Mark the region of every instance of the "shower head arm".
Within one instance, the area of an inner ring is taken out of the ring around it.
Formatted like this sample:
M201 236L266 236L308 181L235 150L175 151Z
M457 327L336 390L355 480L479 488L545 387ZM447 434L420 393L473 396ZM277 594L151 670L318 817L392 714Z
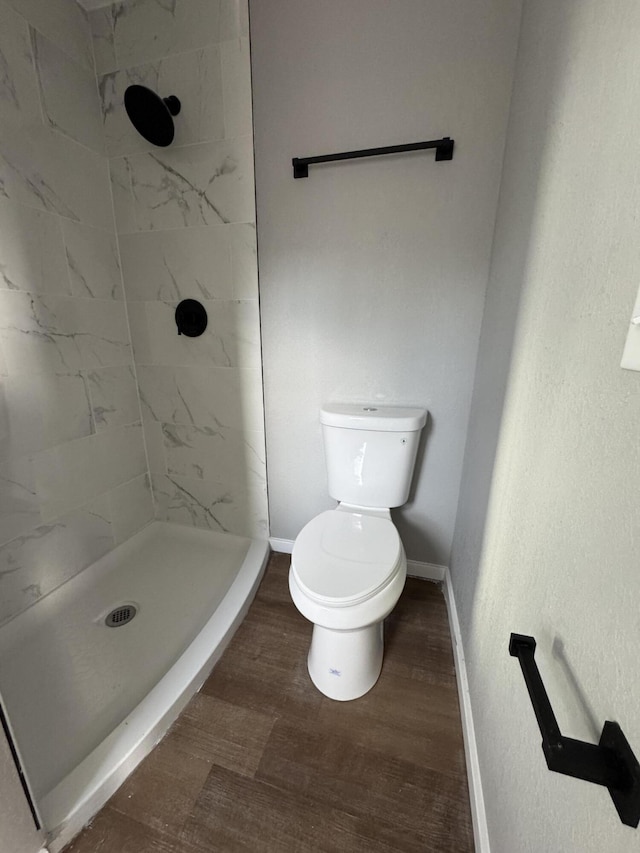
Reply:
M171 115L175 116L179 114L181 109L181 102L175 95L171 95L167 97L162 99L168 110Z

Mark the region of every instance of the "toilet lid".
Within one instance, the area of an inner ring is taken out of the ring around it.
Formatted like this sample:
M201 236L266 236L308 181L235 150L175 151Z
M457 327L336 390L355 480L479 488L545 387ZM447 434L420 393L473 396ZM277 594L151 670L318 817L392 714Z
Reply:
M337 510L330 510L319 515L305 526L295 541L292 556L292 571L298 584L305 593L315 600L333 606L353 604L371 597L398 571L402 551L400 539L393 522L382 517Z

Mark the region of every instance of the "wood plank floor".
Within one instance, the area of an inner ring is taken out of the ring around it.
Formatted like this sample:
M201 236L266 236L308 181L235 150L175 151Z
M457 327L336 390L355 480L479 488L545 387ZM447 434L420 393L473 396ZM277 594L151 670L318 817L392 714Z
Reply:
M85 830L65 849L69 853L286 853L419 851L426 853L473 853L473 843L457 694L446 608L441 592L434 584L409 578L398 605L385 624L386 649L382 675L372 691L360 699L342 704L323 697L311 684L305 666L312 628L290 602L287 584L289 556L274 553L250 612L209 679L165 737Z

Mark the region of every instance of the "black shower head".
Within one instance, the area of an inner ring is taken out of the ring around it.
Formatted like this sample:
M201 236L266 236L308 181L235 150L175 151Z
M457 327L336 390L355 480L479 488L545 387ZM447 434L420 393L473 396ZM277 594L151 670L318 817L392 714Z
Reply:
M138 84L127 87L124 97L125 108L130 119L136 130L149 142L155 145L163 147L170 145L174 137L174 126L173 117L180 112L181 105L179 99L173 95L163 99L150 89Z

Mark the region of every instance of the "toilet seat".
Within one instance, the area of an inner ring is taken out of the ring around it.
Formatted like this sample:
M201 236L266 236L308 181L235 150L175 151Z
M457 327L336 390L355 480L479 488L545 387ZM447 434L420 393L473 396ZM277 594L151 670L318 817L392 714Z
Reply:
M291 570L300 589L312 600L329 607L347 607L366 601L388 584L403 566L403 550L397 530L389 518L342 510L324 511L306 525L296 539L293 550Z

